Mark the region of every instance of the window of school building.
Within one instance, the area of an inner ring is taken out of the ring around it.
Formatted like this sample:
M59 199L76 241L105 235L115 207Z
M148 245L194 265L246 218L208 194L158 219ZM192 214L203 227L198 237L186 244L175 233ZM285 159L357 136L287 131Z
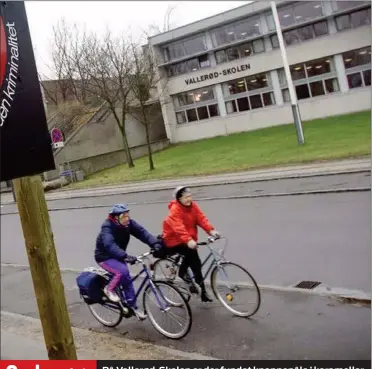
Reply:
M320 59L313 60L290 66L290 70L298 100L310 98L324 95L339 92L339 86L336 72L334 64L333 57L328 57ZM280 83L283 95L284 102L290 102L290 97L284 70L284 68L278 71Z
M176 114L177 123L180 124L189 123L212 118L220 115L217 102L215 96L212 85L211 86L200 89L186 92L175 95L173 98Z
M367 47L356 50L352 50L342 54L343 59L348 83L350 89L361 87L371 86L371 47Z
M230 114L270 106L275 104L273 89L269 73L262 73L230 81L222 85L226 108L227 113Z

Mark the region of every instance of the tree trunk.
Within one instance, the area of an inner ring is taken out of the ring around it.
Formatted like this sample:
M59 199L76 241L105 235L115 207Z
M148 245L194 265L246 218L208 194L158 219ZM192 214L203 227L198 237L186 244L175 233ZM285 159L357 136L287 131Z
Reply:
M128 164L129 168L133 168L135 165L132 157L131 154L127 137L125 128L126 124L126 112L123 103L122 110L122 134L124 145L126 152Z
M151 171L153 171L155 169L153 160L151 144L150 139L149 127L146 113L145 108L146 107L141 104L142 111L143 117L144 127L145 125L146 137L148 151L149 165L150 172Z
M129 146L125 129L125 112L123 109L123 116L122 114L123 120L121 125L120 120L117 115L116 110L112 107L110 107L116 121L121 132L124 146L124 149L126 153L127 163L129 168L130 168L134 167L134 163L131 154L129 147Z
M65 295L64 287L58 262L50 220L43 187L40 176L32 176L12 180L17 199L17 204L27 251L31 274L48 356L50 360L76 360L77 356Z

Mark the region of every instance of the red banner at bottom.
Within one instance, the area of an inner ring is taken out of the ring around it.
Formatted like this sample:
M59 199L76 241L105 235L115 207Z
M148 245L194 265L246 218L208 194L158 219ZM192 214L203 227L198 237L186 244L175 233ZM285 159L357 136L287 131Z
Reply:
M0 369L97 369L97 360L0 360Z

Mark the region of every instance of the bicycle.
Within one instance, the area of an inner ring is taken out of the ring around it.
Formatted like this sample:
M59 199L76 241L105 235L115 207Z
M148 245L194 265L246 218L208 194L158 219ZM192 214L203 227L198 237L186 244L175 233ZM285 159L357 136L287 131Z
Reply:
M261 295L260 290L254 278L245 268L238 264L225 259L224 255L227 243L227 240L222 250L217 251L210 245L219 240L223 239L228 240L225 238L218 238L208 237L207 241L197 243L198 246L207 246L210 251L202 263L202 267L206 266L207 262L212 258L211 262L207 270L203 275L204 282L210 272L210 284L214 295L225 308L237 316L244 317L251 317L259 310L261 303ZM178 271L183 259L183 255L177 254L172 256L166 256L155 261L152 266L153 274L153 278L159 278L159 275L162 275L168 283L174 283L178 275ZM232 306L235 299L235 295L237 291L245 291L250 290L255 291L256 298L252 310L238 310ZM224 295L218 292L217 279L218 273L227 277L227 284L226 282L227 291ZM191 284L190 292L194 294L198 292L198 288L194 280L194 276L187 270L186 277ZM229 283L226 269L232 269L230 276L236 280ZM239 271L245 273L245 278L237 277ZM189 301L191 297L191 293L187 293L186 299ZM187 284L181 278L182 283ZM183 291L187 290L185 287Z
M172 339L180 339L186 336L190 330L192 325L192 314L188 302L180 292L177 287L167 282L154 280L145 262L154 251L151 251L138 256L134 264L142 263L142 270L132 278L132 283L144 273L144 279L136 292L136 301L144 288L143 301L143 308L145 313L156 330L166 337ZM95 283L94 291L96 296L85 295L80 292L81 296L84 300L95 319L106 327L115 327L119 325L123 318L129 318L135 315L133 311L126 302L123 285L119 285L115 290L121 300L117 302L110 301L103 292L103 288L111 281L113 274L99 267L91 267L84 269L84 273L94 273ZM176 332L172 332L163 328L155 318L149 307L151 296L156 298L153 299L161 313L161 317L168 317L175 318L177 324L180 330ZM97 310L102 307L115 313L117 317L110 321L106 320ZM175 297L178 298L176 302L174 297L170 298L165 296L163 288L168 288L175 293ZM174 308L180 310L186 314L184 321L176 314L171 311Z

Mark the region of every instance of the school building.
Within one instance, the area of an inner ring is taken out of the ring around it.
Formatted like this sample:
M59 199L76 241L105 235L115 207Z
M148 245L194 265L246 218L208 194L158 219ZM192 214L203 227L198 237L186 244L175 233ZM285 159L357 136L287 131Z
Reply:
M158 71L160 79L158 90L167 137L173 143L222 135L294 122L284 69L275 26L269 2L257 1L149 38L148 43L155 53L158 60ZM369 109L371 105L371 1L276 1L278 13L302 120L307 120Z

